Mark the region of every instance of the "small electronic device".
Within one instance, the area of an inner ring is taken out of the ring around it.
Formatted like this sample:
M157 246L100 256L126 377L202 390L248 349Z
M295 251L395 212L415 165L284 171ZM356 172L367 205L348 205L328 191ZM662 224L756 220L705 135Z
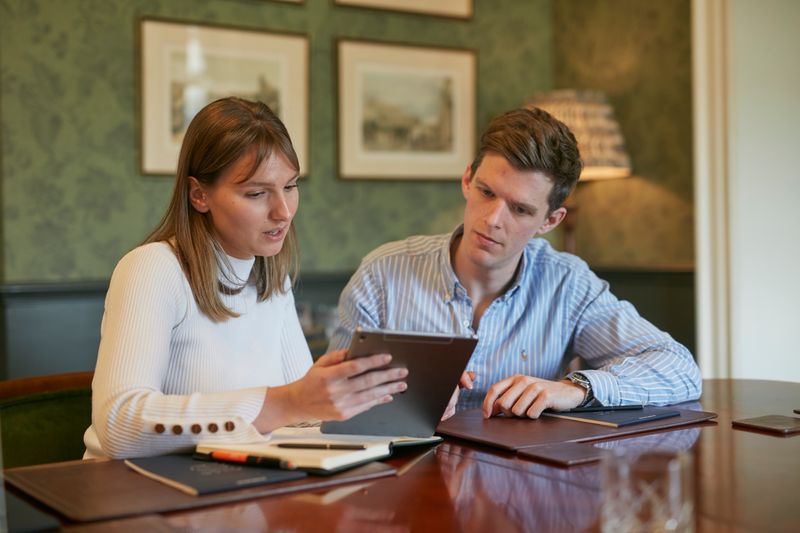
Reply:
M395 395L393 401L373 407L367 411L345 421L327 421L322 423L321 432L327 433L420 437L432 436L477 343L477 337L434 333L426 333L357 329L349 346L348 358L362 357L379 353L390 353L393 359L387 367L406 367L409 375L404 379L408 387L404 392Z
M800 432L800 418L781 415L766 415L764 416L735 420L732 421L732 426L734 427L764 431L786 435L792 434Z

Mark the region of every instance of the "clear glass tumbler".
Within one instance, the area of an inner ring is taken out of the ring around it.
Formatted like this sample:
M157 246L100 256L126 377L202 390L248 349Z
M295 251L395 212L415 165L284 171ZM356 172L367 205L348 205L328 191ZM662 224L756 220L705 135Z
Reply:
M613 448L604 456L602 464L602 489L601 530L608 533L639 532L674 532L691 533L695 531L694 486L694 474L692 457L689 452L664 452L658 451L634 452Z

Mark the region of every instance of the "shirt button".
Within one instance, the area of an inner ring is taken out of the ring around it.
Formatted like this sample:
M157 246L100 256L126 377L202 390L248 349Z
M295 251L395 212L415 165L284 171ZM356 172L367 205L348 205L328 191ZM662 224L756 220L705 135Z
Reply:
M182 426L178 425L174 425L172 428L172 430L175 435L179 435L182 434L183 430Z
M469 327L470 325L470 321L468 320L464 320L463 322L463 326L465 327Z
M214 433L216 433L218 430L218 425L214 423L210 423L208 426L208 428L209 432Z
M165 427L163 424L159 423L160 424L156 424L154 428L155 432L160 434L164 433L165 429Z
M198 434L201 432L202 428L199 424L193 424L191 427L191 429L192 433L197 434Z
M528 356L527 352L524 350L522 350L521 354L521 358L524 360L526 360Z
M226 431L231 432L235 429L235 425L233 422L229 421L227 421L224 426Z

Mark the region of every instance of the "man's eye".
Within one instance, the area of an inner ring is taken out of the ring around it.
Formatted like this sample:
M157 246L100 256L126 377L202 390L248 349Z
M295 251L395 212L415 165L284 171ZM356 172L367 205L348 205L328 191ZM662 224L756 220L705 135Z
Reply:
M257 192L249 192L245 194L246 197L255 199L256 198L260 198L264 193L263 191L259 191Z
M486 197L490 197L493 195L491 191L487 189L479 189L482 195Z

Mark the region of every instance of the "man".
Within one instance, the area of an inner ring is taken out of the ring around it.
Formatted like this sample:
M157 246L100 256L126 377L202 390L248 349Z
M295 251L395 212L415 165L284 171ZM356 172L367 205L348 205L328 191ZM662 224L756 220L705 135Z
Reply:
M445 417L460 409L482 405L484 416L503 415L537 418L545 408L563 410L594 403L605 405L638 404L670 404L699 398L701 391L700 371L688 350L638 315L630 303L619 301L577 256L554 251L546 240L538 238L555 228L567 214L563 202L576 185L582 168L576 141L569 129L544 111L521 109L496 117L481 137L478 155L462 176L461 187L466 202L464 221L452 234L414 237L381 246L367 256L342 293L339 306L340 324L332 338L330 350L347 347L356 327L477 335L479 341ZM590 368L565 374L568 363L577 355Z

